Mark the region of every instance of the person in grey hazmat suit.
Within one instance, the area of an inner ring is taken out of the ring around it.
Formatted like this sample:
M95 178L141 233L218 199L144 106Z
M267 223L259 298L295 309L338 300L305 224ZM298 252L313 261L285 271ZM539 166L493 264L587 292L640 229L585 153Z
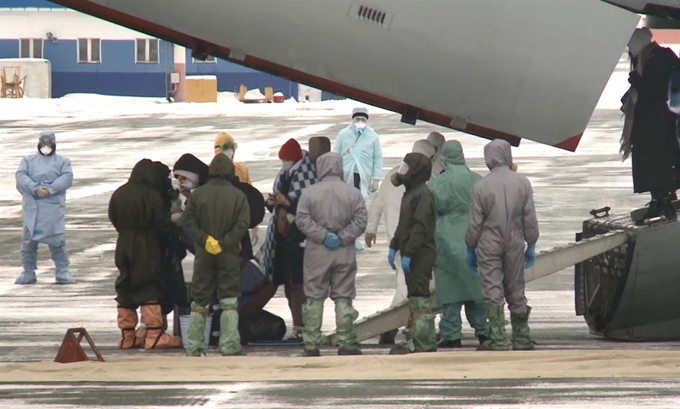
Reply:
M355 240L364 233L367 223L367 212L361 192L343 181L343 161L341 155L334 153L325 153L316 160L318 182L305 190L299 200L296 218L297 226L307 237L304 259L304 288L307 299L303 307L305 356L320 356L319 348L322 338L321 330L324 300L329 294L335 305L338 351L338 355L361 355L353 322L358 318L358 312L352 307L352 300L356 297L355 279L357 270Z
M539 232L533 198L531 183L526 177L511 170L512 163L511 146L506 140L495 139L484 147L485 162L491 172L473 186L470 205L468 226L465 239L468 250L466 260L468 267L475 273L478 268L488 319L488 340L477 349L482 350L508 350L510 346L505 331L504 300L507 301L511 313L512 335L512 347L516 350L533 350L528 323L531 308L527 304L525 292L524 269L532 267L536 260L535 245L539 237Z
M35 271L37 267L37 252L39 243L47 244L51 253L51 257L55 265L55 283L60 284L76 284L69 270L70 263L66 250L65 220L66 198L66 190L72 186L73 178L71 163L69 159L56 153L56 137L54 131L44 129L40 134L36 153L23 158L16 173L16 188L22 194L23 233L21 251L22 273L15 279L15 284L33 284L37 282Z

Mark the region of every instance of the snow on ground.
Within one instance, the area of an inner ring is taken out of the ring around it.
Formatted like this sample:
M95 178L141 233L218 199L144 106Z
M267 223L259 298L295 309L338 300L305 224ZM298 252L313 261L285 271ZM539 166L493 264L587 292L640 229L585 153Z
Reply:
M69 94L61 98L49 99L0 99L0 120L33 120L39 123L47 120L52 124L79 122L90 119L101 119L121 116L140 117L151 115L186 116L227 116L231 117L242 116L294 116L306 117L318 115L347 115L354 107L365 104L350 100L339 100L298 103L292 98L282 103L242 103L230 92L223 92L218 94L218 103L169 103L163 98L112 96L93 94ZM375 114L389 112L378 108L372 108L371 112Z

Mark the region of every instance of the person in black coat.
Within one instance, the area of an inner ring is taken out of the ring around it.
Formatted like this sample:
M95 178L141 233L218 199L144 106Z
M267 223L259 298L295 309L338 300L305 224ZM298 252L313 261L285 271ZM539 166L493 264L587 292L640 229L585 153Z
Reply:
M672 202L675 192L680 186L680 148L677 137L677 117L670 111L667 103L669 81L672 69L679 63L678 57L669 49L651 41L651 32L647 29L637 29L628 46L633 68L628 76L631 89L625 98L633 98L632 119L632 127L630 133L630 151L632 155L632 164L634 188L635 193L650 192L652 197L649 209L643 220L663 215L668 219L673 220L677 218Z

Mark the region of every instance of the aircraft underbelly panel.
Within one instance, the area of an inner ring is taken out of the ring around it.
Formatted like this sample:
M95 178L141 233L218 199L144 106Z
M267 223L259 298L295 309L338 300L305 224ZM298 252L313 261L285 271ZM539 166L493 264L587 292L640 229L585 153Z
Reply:
M390 0L353 1L349 0L252 0L246 1L192 0L89 0L89 1L229 49L238 54L250 56L309 75L452 119L455 128L471 132L472 125L551 145L556 145L583 132L601 94L639 19L637 15L598 0L543 1L539 0L440 0L425 2Z

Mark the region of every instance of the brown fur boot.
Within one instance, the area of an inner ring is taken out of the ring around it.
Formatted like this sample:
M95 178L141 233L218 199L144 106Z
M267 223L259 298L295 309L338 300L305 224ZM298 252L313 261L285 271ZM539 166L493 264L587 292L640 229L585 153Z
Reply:
M118 347L121 349L128 349L135 348L135 326L137 325L138 319L137 312L133 309L129 309L119 306L117 307L118 315L117 322L118 326L121 331L121 336L118 342Z
M142 320L146 325L146 335L144 345L144 349L157 349L182 348L182 341L181 337L173 336L166 334L163 330L163 317L161 312L161 308L159 304L149 304L141 306Z

